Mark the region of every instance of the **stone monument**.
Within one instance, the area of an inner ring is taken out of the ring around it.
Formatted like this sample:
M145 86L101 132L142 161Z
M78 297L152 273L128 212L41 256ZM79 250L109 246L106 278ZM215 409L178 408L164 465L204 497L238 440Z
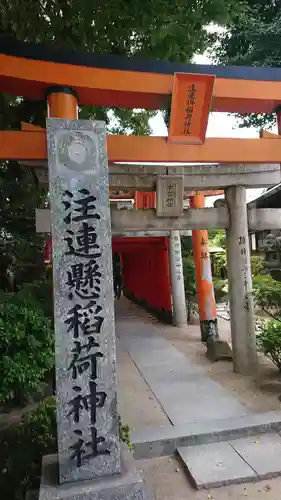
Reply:
M281 230L277 231L273 231L266 236L261 248L265 253L265 257L264 264L265 272L269 273L275 280L281 281Z
M48 159L53 253L54 315L56 350L56 376L58 455L44 457L39 500L61 498L79 500L87 496L92 500L147 499L149 495L141 478L132 466L133 458L129 452L120 452L117 407L114 305L112 277L111 227L109 203L108 173L105 125L101 122L66 120L52 118L47 120Z

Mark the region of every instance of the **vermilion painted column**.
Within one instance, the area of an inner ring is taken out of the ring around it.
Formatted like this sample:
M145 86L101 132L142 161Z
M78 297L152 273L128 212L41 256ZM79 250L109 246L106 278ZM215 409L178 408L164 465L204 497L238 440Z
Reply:
M210 258L208 248L208 234L207 230L192 230L192 238L194 261L195 266L197 298L199 311L201 338L202 342L207 342L208 337L219 338L218 331L216 308L212 278ZM190 199L190 208L204 208L204 195L197 194Z
M47 113L48 117L72 119L78 119L78 106L77 99L73 91L69 88L53 87L48 89L46 96L47 98ZM54 378L53 383L54 390L55 392L56 383ZM54 310L54 297L53 299L53 312Z
M78 105L76 96L72 89L67 87L50 87L47 91L46 95L47 99L47 113L48 117L72 119L78 119Z
M52 87L48 89L47 93L48 113L48 117L63 118L74 119L74 120L78 118L78 105L77 98L75 92L71 88L65 87Z

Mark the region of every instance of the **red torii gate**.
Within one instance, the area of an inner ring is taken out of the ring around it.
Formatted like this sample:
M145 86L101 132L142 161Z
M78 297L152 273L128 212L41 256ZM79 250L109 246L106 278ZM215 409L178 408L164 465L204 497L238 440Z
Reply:
M78 119L78 103L111 107L158 109L169 106L169 100L172 95L170 120L168 137L152 137L109 135L107 139L108 158L110 162L215 163L279 163L281 155L281 137L265 134L259 139L239 139L205 138L211 99L213 111L270 113L280 111L281 99L281 70L277 68L222 67L178 64L162 61L144 62L133 59L129 60L115 56L67 52L39 45L21 43L14 40L1 38L0 43L0 91L22 96L28 99L46 99L48 104L48 116L60 118ZM45 130L27 130L23 131L0 131L0 159L11 160L46 160L47 154ZM197 272L197 292L203 303L213 301L211 290L201 271L201 241L206 241L201 231L194 231L194 249ZM202 196L195 194L192 205L202 209ZM207 309L202 309L201 323L210 321L204 315ZM194 101L194 90L197 96Z

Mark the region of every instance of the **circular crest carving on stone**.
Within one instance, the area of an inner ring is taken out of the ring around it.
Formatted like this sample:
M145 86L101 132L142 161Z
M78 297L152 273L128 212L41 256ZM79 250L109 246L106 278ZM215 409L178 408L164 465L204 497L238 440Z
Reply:
M58 140L57 151L59 161L67 168L73 171L82 172L91 169L96 160L97 152L96 144L92 137L87 134L79 132L75 132L63 136Z

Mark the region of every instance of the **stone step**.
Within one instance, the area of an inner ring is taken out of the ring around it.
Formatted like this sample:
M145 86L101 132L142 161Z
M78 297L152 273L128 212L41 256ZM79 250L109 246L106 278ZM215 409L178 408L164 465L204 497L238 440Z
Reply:
M281 438L279 434L275 433L266 433L266 434L237 439L232 441L228 441L212 443L195 446L178 447L177 451L178 455L186 470L189 478L196 489L206 489L223 486L231 484L268 479L281 475Z
M192 446L214 442L229 441L245 437L274 432L281 432L281 411L273 411L265 413L246 415L239 417L224 419L208 420L187 424L173 426L173 425L149 428L131 432L131 440L134 446L134 455L136 459L141 459L172 455L178 447Z

